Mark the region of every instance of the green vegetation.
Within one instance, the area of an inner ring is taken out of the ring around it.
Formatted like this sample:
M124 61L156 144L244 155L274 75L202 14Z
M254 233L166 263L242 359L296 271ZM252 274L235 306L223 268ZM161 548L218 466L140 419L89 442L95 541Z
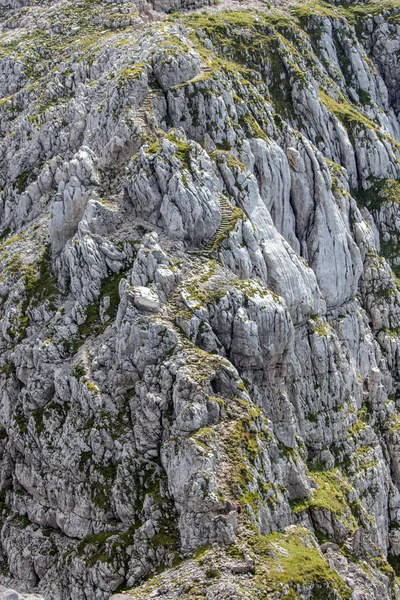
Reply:
M42 6L47 26L21 29L16 36L13 26L0 36L0 58L12 57L22 64L23 72L26 76L25 89L30 92L29 102L35 113L29 115L29 119L33 126L40 127L41 117L51 107L68 101L68 94L51 100L46 99L45 92L47 83L52 80L56 72L65 81L73 74L70 68L59 69L60 65L66 65L81 62L90 65L95 61L105 40L115 37L120 42L121 28L114 28L114 24L121 16L113 14L113 9L99 0L83 0L78 3L72 3L61 6ZM120 78L119 85L122 85L140 75L140 63L122 72ZM15 98L0 99L0 109L2 105L13 114L22 110L26 106L19 106ZM18 177L15 183L17 191L22 192L30 181L30 174L29 170ZM134 27L126 27L127 39L124 43L129 43L135 36ZM123 19L128 19L137 16L137 13L124 14ZM35 12L35 7L26 7L25 12ZM15 18L21 15L20 11L15 14ZM104 18L99 21L99 14Z
M65 5L64 7L48 8L46 16L51 25L58 23L60 28L72 29L70 35L55 32L52 27L45 29L37 28L29 30L18 37L14 36L2 35L0 51L0 58L12 55L21 60L25 66L25 71L29 78L34 79L51 72L57 65L61 59L65 60L71 57L73 53L80 53L93 61L93 54L96 44L102 37L106 37L110 32L104 33L104 25L96 26L95 19L100 9L105 10L104 6L97 0L84 0L78 5Z
M41 435L45 428L45 420L48 419L54 420L56 417L58 421L64 422L66 415L65 408L61 405L53 401L43 406L39 407L32 412L32 417L34 421L37 434Z
M214 430L208 427L203 427L195 432L189 436L195 443L199 447L204 450L207 455L210 451L210 447L215 440L216 439L216 435Z
M388 554L388 562L394 571L397 577L400 577L400 557L392 554Z
M372 121L366 117L360 112L342 96L339 100L335 100L325 92L321 90L320 93L320 98L327 108L331 112L340 120L348 132L350 140L354 144L354 130L356 126L368 127L370 129L377 130L377 125Z
M16 373L16 368L14 364L12 363L6 363L0 367L0 374L2 374L8 377Z
M341 16L341 14L338 9L327 2L323 2L322 0L313 0L297 6L293 6L291 9L291 13L298 18L302 26L308 26L309 20L316 16L321 16L329 18L337 18Z
M356 456L359 470L364 470L375 467L377 464L375 453L373 447L369 446L362 446L356 449Z
M86 563L88 566L93 567L98 562L108 562L107 545L107 540L117 532L101 532L101 533L90 535L80 541L77 546L77 556L84 556L88 554L88 550L92 550ZM95 548L90 548L92 546Z
M165 137L177 146L176 156L180 160L183 165L185 165L188 170L191 171L190 149L190 145L185 141L179 139L173 134L167 134Z
M210 579L215 578L219 578L221 577L221 573L216 569L211 567L207 569L205 573L205 576Z
M101 281L100 297L88 306L86 312L86 319L84 323L79 326L79 334L74 340L71 346L71 351L74 355L89 335L97 335L107 327L109 321L115 320L120 300L119 295L119 284L125 273L117 273ZM107 296L111 300L106 314L110 319L103 325L100 319L100 304L101 300Z
M311 532L304 528L291 526L283 532L274 532L267 536L256 534L248 541L257 558L256 580L266 582L271 589L280 589L281 585L302 586L313 584L312 596L314 600L331 597L333 589L338 591L344 600L349 600L352 596L352 591L320 555L319 551L313 545Z
M86 384L87 389L92 392L96 394L100 392L99 388L92 382L91 381L87 381Z
M382 208L386 204L396 205L393 210L398 210L397 206L400 202L400 181L391 179L379 178L371 176L368 180L370 186L367 190L361 189L352 190L352 194L360 207L366 207L373 215L378 225L380 221L379 214ZM390 222L386 222L386 229L384 233L381 237L381 245L380 252L382 256L388 260L396 277L400 278L400 237L394 222L392 228ZM390 286L377 291L377 296L382 298L388 302L396 298L398 292L397 287Z
M318 486L313 492L313 497L294 501L291 504L292 509L295 514L311 509L323 509L327 510L337 517L350 531L354 531L357 527L357 521L353 515L352 510L347 499L347 495L351 492L351 488L340 471L338 469L329 472L323 471L313 471L310 476Z
M164 136L177 147L175 154L182 164L182 168L186 168L190 172L192 172L190 153L191 149L190 144L185 141L181 139L174 133L170 133ZM147 150L149 154L154 155L159 153L161 146L159 142L155 142Z
M237 207L232 207L231 216L227 225L223 230L216 238L214 241L210 252L214 252L229 235L230 232L234 229L236 225L239 220L245 220L245 216L243 211Z
M366 425L364 421L360 419L358 419L354 424L353 426L349 428L348 433L348 437L354 437L358 436L358 434L366 429Z
M24 412L23 408L20 404L15 410L13 417L14 422L18 430L20 435L23 436L27 433L28 427L28 419Z
M192 35L192 40L205 61L214 73L224 71L243 85L248 85L248 80L259 80L259 73L269 72L271 75L268 82L268 89L277 113L283 114L292 113L292 104L290 94L290 82L305 78L305 73L298 66L301 62L299 53L289 39L298 26L289 16L285 16L280 13L267 13L252 11L231 11L211 15L193 14L183 20L194 31L200 27L212 41L219 54L218 58L206 50L195 34ZM285 64L290 63L291 71L288 75ZM291 51L284 51L285 46ZM285 54L285 62L281 59Z
M247 104L263 103L247 89L249 81L256 82L261 92L260 81L264 82L266 91L276 112L275 118L278 126L282 117L294 120L298 128L303 119L293 107L292 92L294 86L306 86L309 72L321 85L320 99L343 124L354 144L355 128L366 127L379 132L379 127L361 111L363 106L371 103L371 97L363 89L358 89L359 103L355 105L339 91L331 76L324 71L316 59L320 49L315 42L323 32L318 17L344 20L349 19L353 22L354 12L322 1L305 2L290 9L291 16L275 11L267 12L247 10L227 11L216 14L193 14L182 19L192 32L191 40L214 75L219 71L224 71L237 81L240 94L237 98L238 103L248 93ZM240 121L243 128L257 136L266 139L263 124L259 123L253 114L243 114ZM202 41L194 32L199 28L212 40L217 57L205 48ZM348 75L351 65L339 43L337 49L339 60L344 76Z
M25 298L21 304L19 320L9 331L10 337L21 340L24 339L29 322L28 309L31 307L35 307L47 301L47 308L50 310L55 310L54 299L59 292L52 271L49 247L44 244L39 251L39 256L37 266L35 266L31 263L25 264L20 253L14 253L5 266L1 277L8 276L18 280L22 279L25 289ZM4 241L2 245L2 249L19 242L20 236L15 236Z
M245 171L246 167L245 165L232 154L232 152L220 149L218 149L211 153L210 157L214 160L218 162L220 157L225 159L228 167L233 170L238 170L241 172Z
M32 179L33 172L32 170L28 170L23 172L15 179L14 184L19 194L23 193L29 184Z
M400 181L390 179L386 179L374 177L370 177L368 180L371 186L367 189L352 190L352 195L358 201L359 206L368 208L371 212L377 212L384 203L400 204Z
M345 6L344 13L347 19L354 25L358 31L361 30L363 22L366 16L370 15L375 16L379 15L385 12L388 22L399 24L400 22L400 4L399 0L369 0L368 2L361 4L354 4L350 2L344 2Z
M91 490L91 495L93 503L100 508L106 511L109 509L112 497L112 489L117 473L117 466L113 462L99 466L95 464L95 467L100 476L99 481L91 482L90 486Z
M71 372L70 375L79 380L83 377L85 376L85 370L83 366L78 364L74 368Z
M52 264L49 245L45 245L42 249L38 262L39 272L39 276L34 279L27 279L27 296L32 299L32 305L37 306L45 301L49 301L51 310L56 310L53 301L59 292L55 278L52 271Z
M324 323L319 323L315 325L313 330L314 332L315 333L321 337L327 337L333 333L334 331L331 325L327 322L322 322Z
M125 532L115 531L101 532L84 538L76 545L76 555L82 558L88 567L92 567L99 562L122 566L126 565L129 559L129 555L127 554L127 550L133 543L135 533L140 523L138 522Z
M118 77L118 83L122 86L138 79L143 75L144 71L144 63L137 63L131 68L122 70Z
M273 484L264 482L261 477L257 476L259 461L262 453L271 440L267 422L262 416L260 410L252 403L237 397L232 397L227 404L228 414L231 409L235 417L226 430L218 438L218 444L222 451L229 461L229 479L226 483L229 487L229 493L238 499L241 504L251 506L257 514L261 504L267 504L273 510L276 502L276 490ZM238 419L238 413L242 416Z

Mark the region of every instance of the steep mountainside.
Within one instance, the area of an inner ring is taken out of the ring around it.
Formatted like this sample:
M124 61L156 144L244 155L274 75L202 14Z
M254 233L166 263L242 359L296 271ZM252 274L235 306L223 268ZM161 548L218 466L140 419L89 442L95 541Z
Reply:
M40 594L47 600L143 600L160 597L170 600L400 600L400 451L400 0L363 3L286 2L175 0L132 1L92 0L0 0L0 582L7 587Z

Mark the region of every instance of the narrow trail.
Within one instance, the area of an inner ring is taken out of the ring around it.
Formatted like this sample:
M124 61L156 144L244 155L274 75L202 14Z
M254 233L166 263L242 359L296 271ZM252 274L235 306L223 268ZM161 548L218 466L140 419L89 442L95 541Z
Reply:
M176 321L177 314L190 310L181 295L195 284L200 294L213 295L230 285L222 269L212 261L199 257L191 256L183 269L181 281L170 295L168 301L159 314L157 320L173 328L181 345L180 351L184 354L192 372L196 373L197 368L203 369L206 357L199 356L199 348L182 331ZM248 419L248 407L230 397L222 395L221 399L226 403L226 416L214 427L217 433L219 449L219 460L216 472L217 488L222 494L225 502L230 502L232 507L236 507L243 493L240 489L235 490L234 483L237 477L237 456L238 448L232 455L232 442L235 438L237 429ZM248 516L244 511L237 522L236 541L242 545L253 534ZM216 363L213 368L217 367L217 361L225 359L218 355L212 355ZM247 456L243 454L243 461Z
M148 92L143 102L136 110L134 114L135 122L142 127L144 131L148 134L151 139L158 137L157 130L157 124L155 119L153 116L155 99L156 100L164 95L162 88L154 88L150 87Z
M219 244L233 227L237 219L237 215L231 203L224 197L220 195L219 200L221 212L221 222L216 232L201 248L188 250L187 253L191 255L200 255L209 256L217 249Z
M143 102L136 111L135 114L138 120L142 121L146 126L147 124L146 120L148 116L153 112L154 106L153 102L157 99L163 96L163 90L154 88L150 88L148 93L145 98Z

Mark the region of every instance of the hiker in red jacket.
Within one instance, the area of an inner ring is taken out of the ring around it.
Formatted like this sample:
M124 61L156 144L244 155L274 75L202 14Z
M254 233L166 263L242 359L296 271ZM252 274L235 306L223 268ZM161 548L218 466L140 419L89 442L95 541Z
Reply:
M242 508L240 504L238 504L237 507L237 513L240 514L242 512Z

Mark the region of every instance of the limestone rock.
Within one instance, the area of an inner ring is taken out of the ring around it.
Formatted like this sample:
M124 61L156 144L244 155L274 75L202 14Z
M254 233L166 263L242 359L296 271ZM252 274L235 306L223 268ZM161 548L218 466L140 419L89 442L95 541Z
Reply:
M216 600L326 596L338 600L396 600L400 591L388 561L396 565L400 550L400 416L398 406L400 357L399 230L400 133L398 56L400 33L395 6L361 3L351 6L288 3L283 10L258 1L216 5L210 0L139 0L68 3L58 0L0 0L0 567L3 598L61 600L177 599L195 596ZM310 567L297 578L297 560Z

